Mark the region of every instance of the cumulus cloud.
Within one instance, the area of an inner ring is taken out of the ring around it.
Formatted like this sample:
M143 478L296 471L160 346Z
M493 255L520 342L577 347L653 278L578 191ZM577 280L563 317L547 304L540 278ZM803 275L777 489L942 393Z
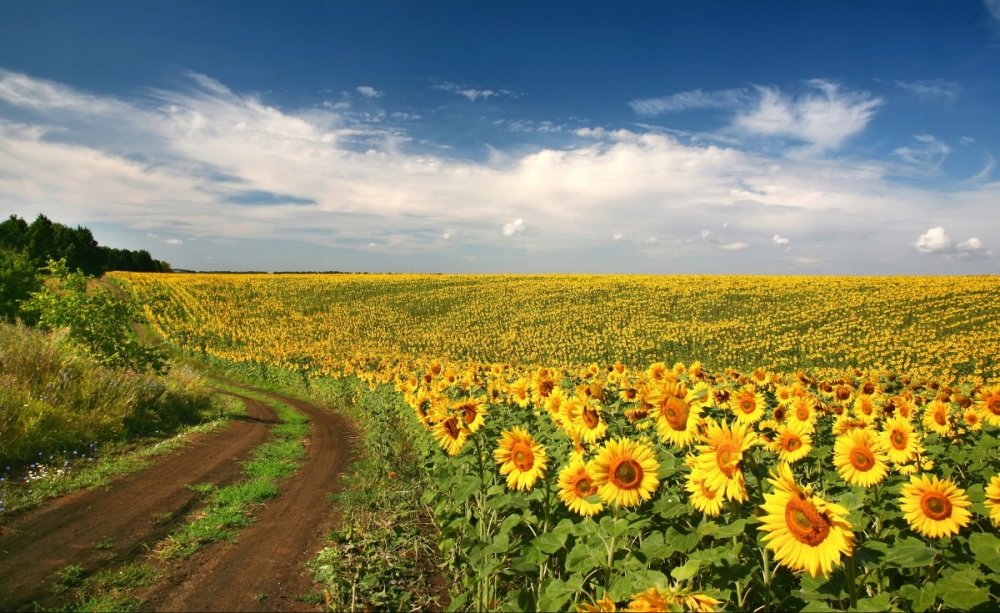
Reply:
M162 241L166 244L171 245L179 245L184 243L185 242L181 239L175 238L169 238Z
M356 87L356 91L364 97L373 98L377 98L382 96L384 93L371 86L365 85Z
M455 235L455 232L452 230L446 230L442 235L442 239L444 240L448 240L452 239Z
M502 234L505 236L512 236L526 232L526 226L522 218L517 218L511 222L504 224L502 228Z
M914 245L918 252L942 255L946 257L957 257L961 258L976 257L992 257L992 252L984 247L981 241L976 237L972 237L960 243L956 244L943 227L939 226L928 230L918 238Z
M774 244L781 246L786 246L790 244L790 239L789 239L778 234L775 234L772 240Z
M884 101L865 92L842 91L838 84L824 80L813 80L808 82L811 91L798 97L789 97L775 88L758 87L759 99L753 108L738 115L734 122L734 128L751 135L788 137L809 143L821 149L837 149L849 138L861 132L867 125Z
M748 243L740 241L734 242L720 245L720 248L724 250L737 251L745 250L751 246Z
M749 89L732 89L707 92L697 89L659 97L651 98L635 99L628 102L629 106L639 115L654 116L666 113L697 109L727 109L736 108L744 104L750 95Z

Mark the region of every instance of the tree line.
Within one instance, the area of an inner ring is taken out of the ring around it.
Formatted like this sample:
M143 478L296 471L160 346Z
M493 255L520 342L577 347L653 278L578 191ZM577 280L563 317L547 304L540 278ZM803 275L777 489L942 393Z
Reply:
M113 248L101 245L95 240L90 229L80 226L73 228L50 220L44 215L40 214L30 225L17 215L12 215L0 224L0 249L22 252L35 268L42 268L50 260L64 260L69 271L78 271L90 276L100 276L111 270L143 272L171 272L170 264L153 258L147 250L130 250Z

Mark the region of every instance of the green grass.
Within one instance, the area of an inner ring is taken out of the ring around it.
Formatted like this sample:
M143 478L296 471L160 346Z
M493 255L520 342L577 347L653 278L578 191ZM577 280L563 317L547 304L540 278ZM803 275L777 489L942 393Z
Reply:
M243 464L245 479L238 483L218 489L202 484L192 484L189 488L211 494L208 502L197 517L167 537L158 550L163 558L186 558L196 552L203 544L234 539L240 530L253 522L252 512L257 505L279 494L279 483L296 471L305 455L305 448L302 440L309 432L308 419L290 406L261 395L220 383L219 387L229 393L236 393L260 399L273 407L282 423L272 427L274 439L255 448L249 461Z
M85 488L106 486L113 477L140 471L149 465L152 458L166 454L185 445L192 435L211 431L224 427L231 418L245 413L245 407L239 399L218 393L213 401L215 407L210 411L214 419L200 424L181 428L178 433L167 438L148 438L126 443L107 443L97 451L96 461L82 460L71 463L67 472L51 474L45 478L26 483L16 482L0 484L0 498L7 513L19 512L36 507L54 497Z
M140 611L140 602L130 594L132 590L151 585L157 580L159 574L151 565L141 562L133 562L124 564L116 568L104 570L88 576L87 571L78 565L69 565L56 573L56 580L52 588L53 593L65 596L64 604L55 610L80 612L123 611Z

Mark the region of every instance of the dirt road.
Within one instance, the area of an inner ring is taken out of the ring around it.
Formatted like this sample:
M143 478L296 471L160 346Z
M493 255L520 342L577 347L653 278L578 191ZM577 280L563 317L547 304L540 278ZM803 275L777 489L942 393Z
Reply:
M0 610L25 609L49 596L54 572L69 564L78 564L90 571L148 555L148 549L174 529L186 511L196 503L198 494L186 487L199 482L222 486L240 479L242 463L253 448L264 441L277 417L266 404L246 397L247 416L221 430L197 437L191 444L159 459L146 470L114 480L109 486L68 495L0 525ZM280 494L255 515L259 520L241 533L236 543L210 544L190 559L170 565L161 581L139 596L144 609L193 610L316 609L297 598L311 591L311 580L302 566L322 545L323 534L337 519L325 494L336 489L340 477L350 460L354 430L349 421L331 411L281 396L311 419L306 459L296 475L280 485Z

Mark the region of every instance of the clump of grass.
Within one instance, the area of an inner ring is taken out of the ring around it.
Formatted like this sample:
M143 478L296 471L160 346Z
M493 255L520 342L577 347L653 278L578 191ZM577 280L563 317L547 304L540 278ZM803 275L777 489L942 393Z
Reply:
M0 466L27 467L41 455L46 457L61 451L85 449L92 444L174 432L183 426L205 421L213 411L211 392L197 373L188 367L178 367L163 375L137 372L103 365L69 341L63 332L44 332L16 323L0 322Z
M136 611L140 609L140 602L130 595L132 590L151 585L157 580L159 574L152 566L143 562L133 562L90 575L80 565L70 565L57 572L53 588L53 593L65 595L65 601L59 610L79 612L127 611Z

